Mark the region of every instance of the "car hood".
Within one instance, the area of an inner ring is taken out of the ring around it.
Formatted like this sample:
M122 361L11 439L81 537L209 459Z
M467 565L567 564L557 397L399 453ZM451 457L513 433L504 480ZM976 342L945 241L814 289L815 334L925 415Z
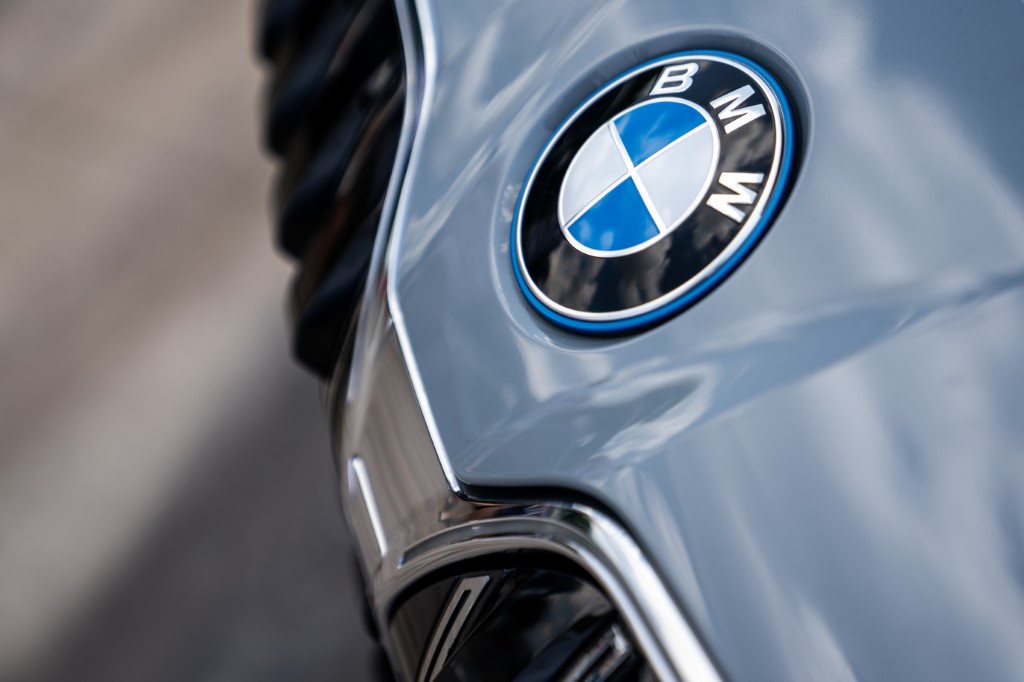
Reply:
M1017 679L1024 668L1024 361L1024 137L1021 133L1024 5L1014 0L973 3L873 0L535 2L447 0L429 6L428 62L431 78L400 207L393 303L399 310L444 451L455 475L470 492L560 489L597 499L632 531L730 679ZM740 269L698 305L648 332L617 338L585 338L554 328L533 312L516 285L508 246L514 207L529 168L560 121L596 87L642 60L678 50L724 48L756 58L781 76L800 113L802 160L790 197L766 237Z

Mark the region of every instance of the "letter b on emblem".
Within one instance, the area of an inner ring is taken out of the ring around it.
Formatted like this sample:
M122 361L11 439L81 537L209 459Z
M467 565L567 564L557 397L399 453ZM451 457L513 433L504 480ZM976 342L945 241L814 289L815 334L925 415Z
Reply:
M685 64L669 66L663 69L649 95L652 96L679 93L685 91L692 85L693 77L700 67L695 62Z

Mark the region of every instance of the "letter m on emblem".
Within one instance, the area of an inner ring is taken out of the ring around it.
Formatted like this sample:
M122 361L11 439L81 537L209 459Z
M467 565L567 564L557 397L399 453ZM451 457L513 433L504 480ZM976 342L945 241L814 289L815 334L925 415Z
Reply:
M753 203L758 193L744 185L760 185L764 179L764 175L760 173L723 172L718 180L720 184L727 189L731 190L733 194L712 194L707 201L707 205L738 223L743 221L745 214L737 205L749 205Z
M728 123L724 127L726 135L765 115L766 111L762 104L743 108L737 107L754 94L754 90L749 84L711 101L711 106L716 109L724 107L718 114L719 119L723 121L734 118L739 119Z

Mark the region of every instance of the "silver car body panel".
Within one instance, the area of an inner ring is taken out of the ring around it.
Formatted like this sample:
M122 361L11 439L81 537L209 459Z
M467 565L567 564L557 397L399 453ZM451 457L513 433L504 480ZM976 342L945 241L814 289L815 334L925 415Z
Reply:
M476 515L491 491L566 490L561 508L577 493L595 501L585 506L638 546L677 613L685 613L728 679L1017 679L1024 668L1024 423L1019 416L1024 400L1024 145L1021 133L1024 3L1006 0L972 4L874 0L673 1L417 1L415 14L399 2L405 30L417 20L426 39L412 91L422 99L404 183L393 185L394 227L388 268L381 243L367 291L347 394L339 376L333 406L347 487L350 456L362 455L381 516L376 533L368 515L359 539L365 554L384 541L391 555L370 571L382 600L394 595L402 558L428 527L439 533L421 556L441 557L449 539L436 506L442 496L454 505L457 533L479 533ZM577 337L542 322L519 293L509 259L509 229L516 200L530 166L560 121L595 88L636 63L677 49L729 49L758 60L781 77L802 117L803 164L786 205L757 251L721 287L693 308L647 333L612 340ZM376 366L399 349L426 437L408 444L399 436L418 422L412 414L388 423L377 394L401 372ZM434 450L433 471L399 482L379 463L408 447ZM387 517L382 493L394 489L423 509L424 527ZM632 619L646 649L671 648L647 614ZM604 579L624 608L648 609L619 574ZM549 547L573 548L573 531L548 524ZM608 557L590 556L591 571L609 567ZM349 486L347 504L367 496Z
M417 131L432 89L429 15L400 0L396 5L404 42L409 94L394 178L385 201L381 231L375 249L356 329L350 366L340 363L326 390L328 410L331 414L346 518L353 529L381 631L387 633L387 615L408 587L430 573L481 556L533 550L567 557L589 573L614 603L658 678L712 682L720 680L719 673L667 589L631 536L604 512L577 502L524 500L520 501L469 499L453 475L438 438L413 358L400 344L403 326L392 319L393 292L389 270L401 247L400 217L404 165L416 156Z

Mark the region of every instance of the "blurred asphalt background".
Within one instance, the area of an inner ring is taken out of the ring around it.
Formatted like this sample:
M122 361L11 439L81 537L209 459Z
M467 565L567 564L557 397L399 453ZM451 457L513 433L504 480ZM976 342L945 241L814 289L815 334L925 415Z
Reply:
M262 79L252 56L254 0L0 0L0 516L0 680L364 680L377 659L363 629L348 543L337 502L317 387L288 357L282 309L288 266L272 251L266 212L270 166L259 152L256 119Z

